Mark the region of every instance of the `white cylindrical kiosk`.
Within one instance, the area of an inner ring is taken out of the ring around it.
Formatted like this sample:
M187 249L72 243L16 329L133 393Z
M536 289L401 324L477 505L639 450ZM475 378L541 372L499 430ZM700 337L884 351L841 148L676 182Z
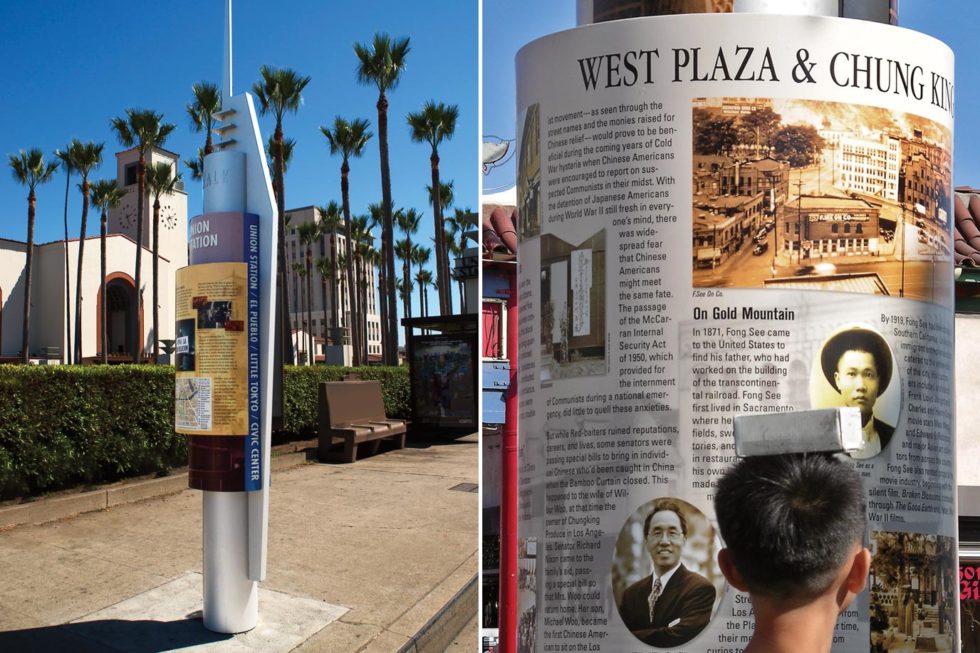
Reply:
M517 56L520 432L519 651L564 651L741 650L752 636L749 598L726 584L716 562L720 546L713 506L715 482L734 460L733 416L855 405L840 366L842 353L859 348L874 360L876 384L860 398L865 444L852 458L866 486L872 567L867 589L841 617L834 635L834 651L865 652L889 636L925 639L940 650L957 650L956 536L952 372L952 52L930 37L886 24L833 17L726 13L661 16L597 23L545 37L525 46ZM647 518L667 504L683 518L677 554L688 578L715 598L676 614L647 607L654 558L643 536Z

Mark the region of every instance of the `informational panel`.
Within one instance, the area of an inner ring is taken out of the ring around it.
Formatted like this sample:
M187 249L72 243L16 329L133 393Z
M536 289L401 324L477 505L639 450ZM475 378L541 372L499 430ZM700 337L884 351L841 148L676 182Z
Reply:
M948 48L929 37L887 25L833 18L712 14L655 17L593 25L535 40L518 54L518 203L531 218L519 225L520 393L520 539L536 543L532 569L521 586L521 651L594 651L738 651L750 640L753 624L748 598L727 585L715 561L722 546L712 503L716 481L734 460L733 416L844 406L860 407L866 443L852 461L866 484L873 565L867 589L841 618L834 633L834 651L896 650L900 641L956 651L956 536L952 388L952 291L951 240L953 57ZM654 558L680 565L663 593L681 592L672 579L684 579L685 609L649 608ZM669 550L650 551L648 532L667 517L684 524Z
M213 263L185 267L177 271L177 323L178 327L176 429L180 433L241 436L249 431L248 380L248 335L245 328L248 308L247 277L247 263Z
M215 212L196 216L190 221L189 266L179 269L176 276L176 352L175 431L194 436L221 436L243 438L243 443L233 458L243 460L244 489L258 489L261 482L259 326L259 259L258 220L256 215L237 212ZM197 471L195 449L202 442L191 440L191 475Z
M475 363L476 349L474 336L442 335L420 336L414 337L411 351L413 413L417 422L437 427L456 428L475 428L477 423L476 404L476 377Z

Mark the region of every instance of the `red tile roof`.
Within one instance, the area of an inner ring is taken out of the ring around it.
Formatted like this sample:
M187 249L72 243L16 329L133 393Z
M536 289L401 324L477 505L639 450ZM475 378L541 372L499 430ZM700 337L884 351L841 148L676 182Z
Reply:
M482 240L484 257L492 258L496 255L517 255L517 209L513 206L506 206L486 204L482 208Z
M954 196L954 250L953 254L955 267L963 267L980 268L980 190L967 187L958 187Z

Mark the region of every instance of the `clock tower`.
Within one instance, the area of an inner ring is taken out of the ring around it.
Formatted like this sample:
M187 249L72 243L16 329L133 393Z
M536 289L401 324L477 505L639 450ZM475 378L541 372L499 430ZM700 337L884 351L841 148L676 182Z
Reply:
M170 271L187 265L187 196L183 189L183 182L178 182L176 192L161 196L159 256L170 261ZM116 154L117 166L117 186L127 191L119 205L110 211L107 230L111 234L124 234L135 242L137 229L138 171L138 151L133 148ZM148 187L143 198L144 206L143 245L148 251L152 251L153 217L153 199ZM172 165L175 176L179 171L179 155L161 148L149 148L145 158L147 168L159 162L164 162Z

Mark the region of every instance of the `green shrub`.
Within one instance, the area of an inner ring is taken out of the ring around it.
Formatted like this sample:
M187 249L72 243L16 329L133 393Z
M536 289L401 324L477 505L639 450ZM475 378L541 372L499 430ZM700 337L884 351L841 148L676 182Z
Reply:
M129 476L165 471L172 467L186 464L186 440L174 432L174 375L171 367L139 366L85 367L1 365L0 370L0 497L6 498L89 483L112 481Z
M174 369L169 366L46 366L0 365L0 500L150 473L164 473L172 468L187 465L186 437L174 432ZM409 384L407 368L366 367L353 369L329 366L286 367L284 377L284 424L277 440L315 434L317 414L317 386L322 381L339 380L352 371L367 379L380 380L387 414L392 417L409 418Z
M369 367L349 368L322 365L313 367L303 366L285 368L283 384L284 417L283 430L290 434L309 435L315 433L317 417L318 387L321 382L342 380L348 373L356 373L366 380L380 380L382 387L382 392L386 413L389 417L399 419L409 419L410 409L410 388L408 367Z

